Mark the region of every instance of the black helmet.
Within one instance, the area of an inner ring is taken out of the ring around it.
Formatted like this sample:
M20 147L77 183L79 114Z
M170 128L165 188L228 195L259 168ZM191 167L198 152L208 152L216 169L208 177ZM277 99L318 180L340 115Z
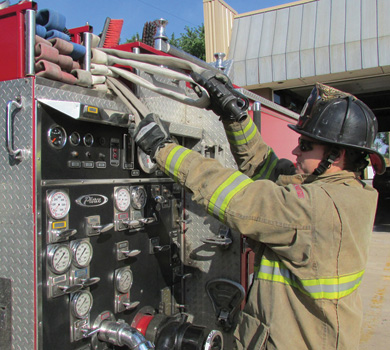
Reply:
M321 142L332 144L345 148L353 149L368 153L373 167L376 173L381 174L385 171L386 167L383 156L377 151L372 148L378 129L378 124L375 116L368 106L354 96L325 85L317 83L307 100L301 112L297 125L288 125L290 128L300 134L305 135Z

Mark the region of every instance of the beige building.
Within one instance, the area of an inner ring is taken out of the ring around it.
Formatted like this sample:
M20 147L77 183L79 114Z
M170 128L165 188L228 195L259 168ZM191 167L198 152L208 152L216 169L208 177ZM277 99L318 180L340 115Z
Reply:
M226 54L227 73L236 84L295 111L299 111L314 83L318 81L352 93L368 104L374 111L378 118L381 131L390 131L390 102L390 0L302 0L271 8L239 14L224 0L203 0L206 44L206 61L214 62L214 53L221 52Z

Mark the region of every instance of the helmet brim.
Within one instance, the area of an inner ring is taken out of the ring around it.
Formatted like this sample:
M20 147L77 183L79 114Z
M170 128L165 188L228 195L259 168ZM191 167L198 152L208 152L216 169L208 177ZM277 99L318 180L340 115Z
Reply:
M310 138L322 142L320 143L333 144L342 147L346 147L367 152L369 155L370 160L376 174L380 175L384 173L386 169L386 164L384 158L382 154L372 149L344 143L331 142L327 139L314 135L303 130L292 124L288 124L288 127L299 134L306 136Z

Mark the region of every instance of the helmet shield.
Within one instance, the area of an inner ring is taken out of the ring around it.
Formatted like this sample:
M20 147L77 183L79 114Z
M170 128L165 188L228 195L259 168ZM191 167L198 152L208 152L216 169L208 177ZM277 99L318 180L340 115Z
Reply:
M377 119L371 110L361 101L352 95L322 84L317 83L307 100L301 112L300 116L296 125L289 125L289 127L298 133L322 142L363 151L370 155L371 162L376 173L382 173L386 168L383 156L373 148L372 149L378 129Z

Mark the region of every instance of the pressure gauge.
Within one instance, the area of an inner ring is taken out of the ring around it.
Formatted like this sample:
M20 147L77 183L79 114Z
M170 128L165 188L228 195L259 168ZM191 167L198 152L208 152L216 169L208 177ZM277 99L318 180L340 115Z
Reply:
M62 274L66 272L69 268L72 260L71 257L72 256L70 248L64 244L54 245L48 247L47 257L49 266L52 271L56 274Z
M85 240L80 240L82 241L77 241L73 243L72 247L73 255L73 264L80 268L83 268L88 266L92 258L93 254L93 250L92 246L90 242Z
M137 154L138 162L141 168L145 173L150 174L156 171L157 169L157 163L153 162L149 155L148 155L139 148L137 150Z
M71 145L76 146L80 144L81 138L80 134L78 132L74 131L74 133L73 131L69 137L69 141Z
M115 285L117 290L121 293L127 293L130 289L132 285L133 281L133 275L131 270L127 267L124 268L119 270L117 270L115 278Z
M58 220L63 218L68 214L70 207L70 200L68 194L63 191L57 190L59 191L54 191L49 194L47 198L47 203L50 214L53 218Z
M92 294L88 291L82 291L74 293L71 297L71 311L76 318L80 318L82 319L87 317L92 307L93 303L93 299Z
M83 137L83 142L85 146L90 147L92 146L94 142L94 138L92 134L88 133Z
M125 211L129 208L130 204L130 194L128 189L123 187L116 189L114 196L115 200L115 204L116 208L120 211Z
M65 145L67 140L67 136L66 132L63 127L56 125L54 126L53 126L49 129L47 134L48 142L53 148L58 149L62 149Z
M131 190L131 203L134 209L139 210L143 208L146 205L147 195L145 188L141 186L136 186L138 187L133 187Z

